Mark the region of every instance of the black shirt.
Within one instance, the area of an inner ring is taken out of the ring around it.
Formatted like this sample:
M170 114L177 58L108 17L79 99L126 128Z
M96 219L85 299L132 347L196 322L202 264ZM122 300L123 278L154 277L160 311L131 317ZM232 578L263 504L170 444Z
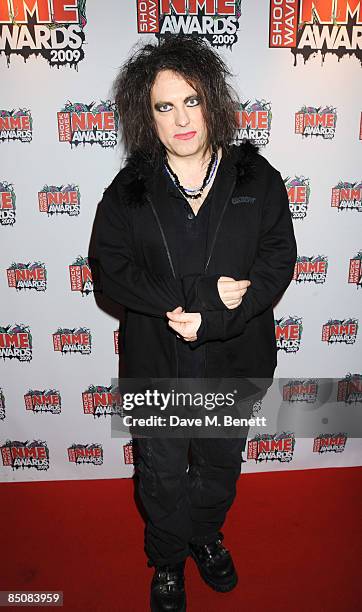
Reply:
M164 175L168 204L172 207L173 219L172 237L175 241L177 250L178 261L177 261L180 277L190 274L203 274L206 261L206 246L209 215L212 202L215 182L218 177L215 177L214 182L206 198L195 215L189 203L175 185L165 169ZM188 342L180 338L177 343L179 366L179 377L190 377L201 378L205 376L205 346L201 345L196 348L191 348Z

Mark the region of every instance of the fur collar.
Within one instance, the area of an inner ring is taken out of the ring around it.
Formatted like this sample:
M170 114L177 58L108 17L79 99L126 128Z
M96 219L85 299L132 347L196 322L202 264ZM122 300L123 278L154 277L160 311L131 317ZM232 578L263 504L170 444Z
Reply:
M144 155L140 152L136 152L127 158L125 167L118 174L110 187L115 186L123 203L128 206L136 207L145 204L147 191L147 183L159 168L151 166ZM237 182L238 187L250 181L255 175L258 147L248 140L244 140L243 144L231 146L225 161L227 165L226 168L233 173L236 172Z

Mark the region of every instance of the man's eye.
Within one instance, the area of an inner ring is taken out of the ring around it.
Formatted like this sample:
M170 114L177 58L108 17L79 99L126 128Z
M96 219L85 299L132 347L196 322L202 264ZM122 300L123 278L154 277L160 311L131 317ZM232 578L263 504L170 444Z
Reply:
M199 98L195 97L194 98L190 98L187 102L187 106L189 106L191 107L199 105Z
M169 109L170 111L171 105L167 104L163 104L163 105L158 106L158 110L161 112L167 112Z

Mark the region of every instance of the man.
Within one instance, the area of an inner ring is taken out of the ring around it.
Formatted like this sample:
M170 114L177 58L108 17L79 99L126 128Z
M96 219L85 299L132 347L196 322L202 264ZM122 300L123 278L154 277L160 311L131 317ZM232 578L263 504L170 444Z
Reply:
M124 144L128 155L127 163L106 190L97 212L96 233L96 250L103 293L125 307L126 315L121 341L124 353L126 377L191 378L272 377L277 363L272 304L290 284L296 258L296 246L286 190L280 175L248 141L238 147L230 145L236 126L236 98L226 81L230 73L216 52L199 39L176 35L155 46L148 44L142 47L123 65L115 84L115 97L121 120ZM235 496L237 480L240 474L243 439L148 438L134 440L137 452L135 463L139 494L146 512L145 550L155 570L151 585L151 607L152 611L185 610L184 567L188 554L194 558L205 582L215 590L225 593L236 586L237 575L230 553L223 545L222 525Z

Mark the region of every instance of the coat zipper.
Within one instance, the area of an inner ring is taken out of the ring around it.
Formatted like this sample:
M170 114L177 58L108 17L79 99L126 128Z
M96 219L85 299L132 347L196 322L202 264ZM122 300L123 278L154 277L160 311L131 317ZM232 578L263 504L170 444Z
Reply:
M172 260L171 254L169 249L165 235L158 215L155 209L152 201L150 197L147 197L148 200L159 227L163 242L167 255L168 259L172 272L173 276L176 281L176 275ZM176 362L176 378L180 377L179 376L179 363L177 345L177 338L174 334L174 343Z

